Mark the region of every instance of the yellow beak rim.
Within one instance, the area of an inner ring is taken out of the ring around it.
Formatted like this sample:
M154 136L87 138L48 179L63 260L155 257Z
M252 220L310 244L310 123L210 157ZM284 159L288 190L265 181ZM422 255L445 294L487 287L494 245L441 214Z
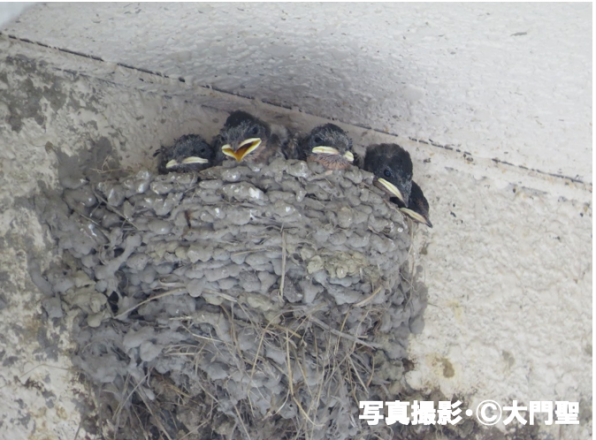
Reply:
M207 164L209 161L206 159L196 156L190 156L184 159L183 159L181 163L186 165L193 164Z
M318 146L310 150L313 152L311 153L319 154L336 155L340 155L340 152L336 149L332 147L324 146Z
M427 219L418 213L408 208L400 208L400 209L403 213L411 218L415 221L419 223L425 224L427 226L432 228L432 223Z
M180 164L175 160L173 159L169 161L168 161L165 166L166 169L171 169L176 167Z
M404 198L400 190L394 185L386 180L382 178L377 178L378 182L390 193L396 197L405 204Z

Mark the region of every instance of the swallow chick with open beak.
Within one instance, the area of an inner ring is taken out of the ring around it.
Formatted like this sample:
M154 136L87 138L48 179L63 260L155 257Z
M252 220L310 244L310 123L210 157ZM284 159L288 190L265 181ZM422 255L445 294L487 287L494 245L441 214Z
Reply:
M216 163L219 164L226 158L234 159L239 162L266 163L274 156L280 152L280 139L278 135L272 132L270 125L244 111L234 111L227 119L223 127L220 132L215 138L213 142L216 153Z
M429 209L429 204L423 193L423 192L419 185L412 181L412 185L408 205L404 205L400 200L395 197L393 197L389 200L397 204L401 212L409 217L415 222L423 224L432 229L433 226L430 220Z
M297 152L297 159L317 162L321 164L326 168L331 170L348 168L354 161L354 155L352 151L352 140L341 128L333 124L326 124L313 129L310 134L299 141Z
M413 165L409 153L397 144L379 144L367 147L363 162L363 168L375 175L374 185L378 187L397 199L406 206L408 205L412 185Z
M180 137L172 147L161 147L153 156L161 155L158 165L158 170L159 174L166 174L172 172L177 172L181 173L186 172L200 171L213 165L214 153L212 146L207 143L201 136L191 134Z

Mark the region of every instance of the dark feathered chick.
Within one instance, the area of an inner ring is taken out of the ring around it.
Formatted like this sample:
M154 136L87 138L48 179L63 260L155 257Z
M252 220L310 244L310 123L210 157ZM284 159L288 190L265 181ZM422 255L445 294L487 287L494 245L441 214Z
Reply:
M341 128L333 124L326 124L313 129L310 134L299 141L296 151L297 159L310 161L311 160L320 163L325 167L329 169L344 169L350 166L354 161L354 156L352 152L352 140Z
M429 204L423 193L423 192L419 185L412 181L412 185L409 200L408 206L405 206L400 200L393 196L390 200L398 205L401 211L415 222L420 223L432 228L433 226L430 220L429 209Z
M220 163L227 158L232 158L239 162L241 161L259 163L265 163L279 152L280 148L280 140L278 135L272 133L270 125L244 111L234 111L227 119L223 127L220 132L215 138L213 142L216 153L216 163Z
M154 155L160 155L158 166L158 173L165 174L172 172L185 172L198 171L213 166L214 153L213 149L202 137L191 134L180 137L172 147L161 147Z
M397 198L406 206L408 205L412 184L413 165L409 153L397 144L380 144L367 147L363 163L363 168L375 175L375 185Z

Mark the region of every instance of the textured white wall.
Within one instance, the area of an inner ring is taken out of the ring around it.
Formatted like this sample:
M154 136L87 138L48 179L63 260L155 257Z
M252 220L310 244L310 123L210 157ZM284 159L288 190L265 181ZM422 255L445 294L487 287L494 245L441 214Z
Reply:
M54 4L38 5L22 22L5 28L9 34L175 77L182 77L194 85L209 85L219 89L301 109L307 113L402 135L457 146L472 154L591 181L591 163L582 159L590 154L591 88L591 7L590 3L442 4L395 3L391 4L284 4L280 3L224 4Z
M26 8L34 4L35 3L29 3L17 2L9 3L3 2L5 3L0 3L0 29L7 23L19 16Z
M409 352L416 368L406 376L409 386L423 390L441 389L447 396L462 395L473 402L491 398L507 405L513 400L577 400L585 409L592 400L592 317L591 20L591 4L233 4L39 4L2 30L0 71L14 69L4 57L25 56L38 61L38 68L59 75L69 103L56 110L42 98L43 125L27 117L22 131L14 132L4 121L12 109L0 102L0 171L0 233L34 237L39 253L43 250L40 225L14 204L15 198L36 192L39 180L54 185L56 164L47 141L71 155L107 135L127 166L151 165L152 150L191 130L211 137L230 109L242 108L304 131L328 118L400 135L396 137L343 123L359 147L378 141L396 141L412 151L415 175L430 201L433 230L418 228L413 255L422 266L430 297L424 332L412 339ZM21 385L31 376L56 375L59 370L40 365L34 355L18 354L35 348L24 333L13 336L2 348L19 359L0 375L0 411L16 421L24 409L4 404L16 393L34 407L35 392ZM0 260L19 281L19 295L28 293L26 259L12 246ZM583 413L580 427L556 427L548 431L557 438L588 438L590 416ZM26 319L9 308L3 310L2 325L35 319L32 309ZM67 432L57 409L47 419L48 432ZM45 385L63 397L62 408L73 407L58 379ZM7 35L106 60L102 61L5 37ZM30 73L38 88L51 87L45 75ZM5 87L0 76L0 91L6 91L22 75L12 72ZM205 89L203 85L260 99L251 100ZM167 75L170 79L122 67L119 63ZM290 106L292 110L264 104L260 100ZM548 174L578 177L580 183ZM433 146L432 142L455 147L460 151ZM24 160L31 165L28 174L21 171ZM514 165L493 163L492 157Z

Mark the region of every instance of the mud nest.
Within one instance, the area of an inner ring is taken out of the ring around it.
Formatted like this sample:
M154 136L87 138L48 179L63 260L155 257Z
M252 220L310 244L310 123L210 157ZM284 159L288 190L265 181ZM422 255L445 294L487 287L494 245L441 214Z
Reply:
M326 173L319 165L280 159L267 166L239 166L231 161L197 174L155 175L148 171L92 183L84 179L63 179L64 191L39 203L63 259L45 274L52 293L43 303L49 318L61 319L66 311L77 314L73 336L78 347L73 360L91 383L104 434L110 438L227 439L332 439L365 438L391 429L385 426L369 426L359 419L359 400L395 400L403 377L408 334L422 330L427 290L411 280L407 264L411 233L400 212L372 184L372 175L354 167L342 172Z

